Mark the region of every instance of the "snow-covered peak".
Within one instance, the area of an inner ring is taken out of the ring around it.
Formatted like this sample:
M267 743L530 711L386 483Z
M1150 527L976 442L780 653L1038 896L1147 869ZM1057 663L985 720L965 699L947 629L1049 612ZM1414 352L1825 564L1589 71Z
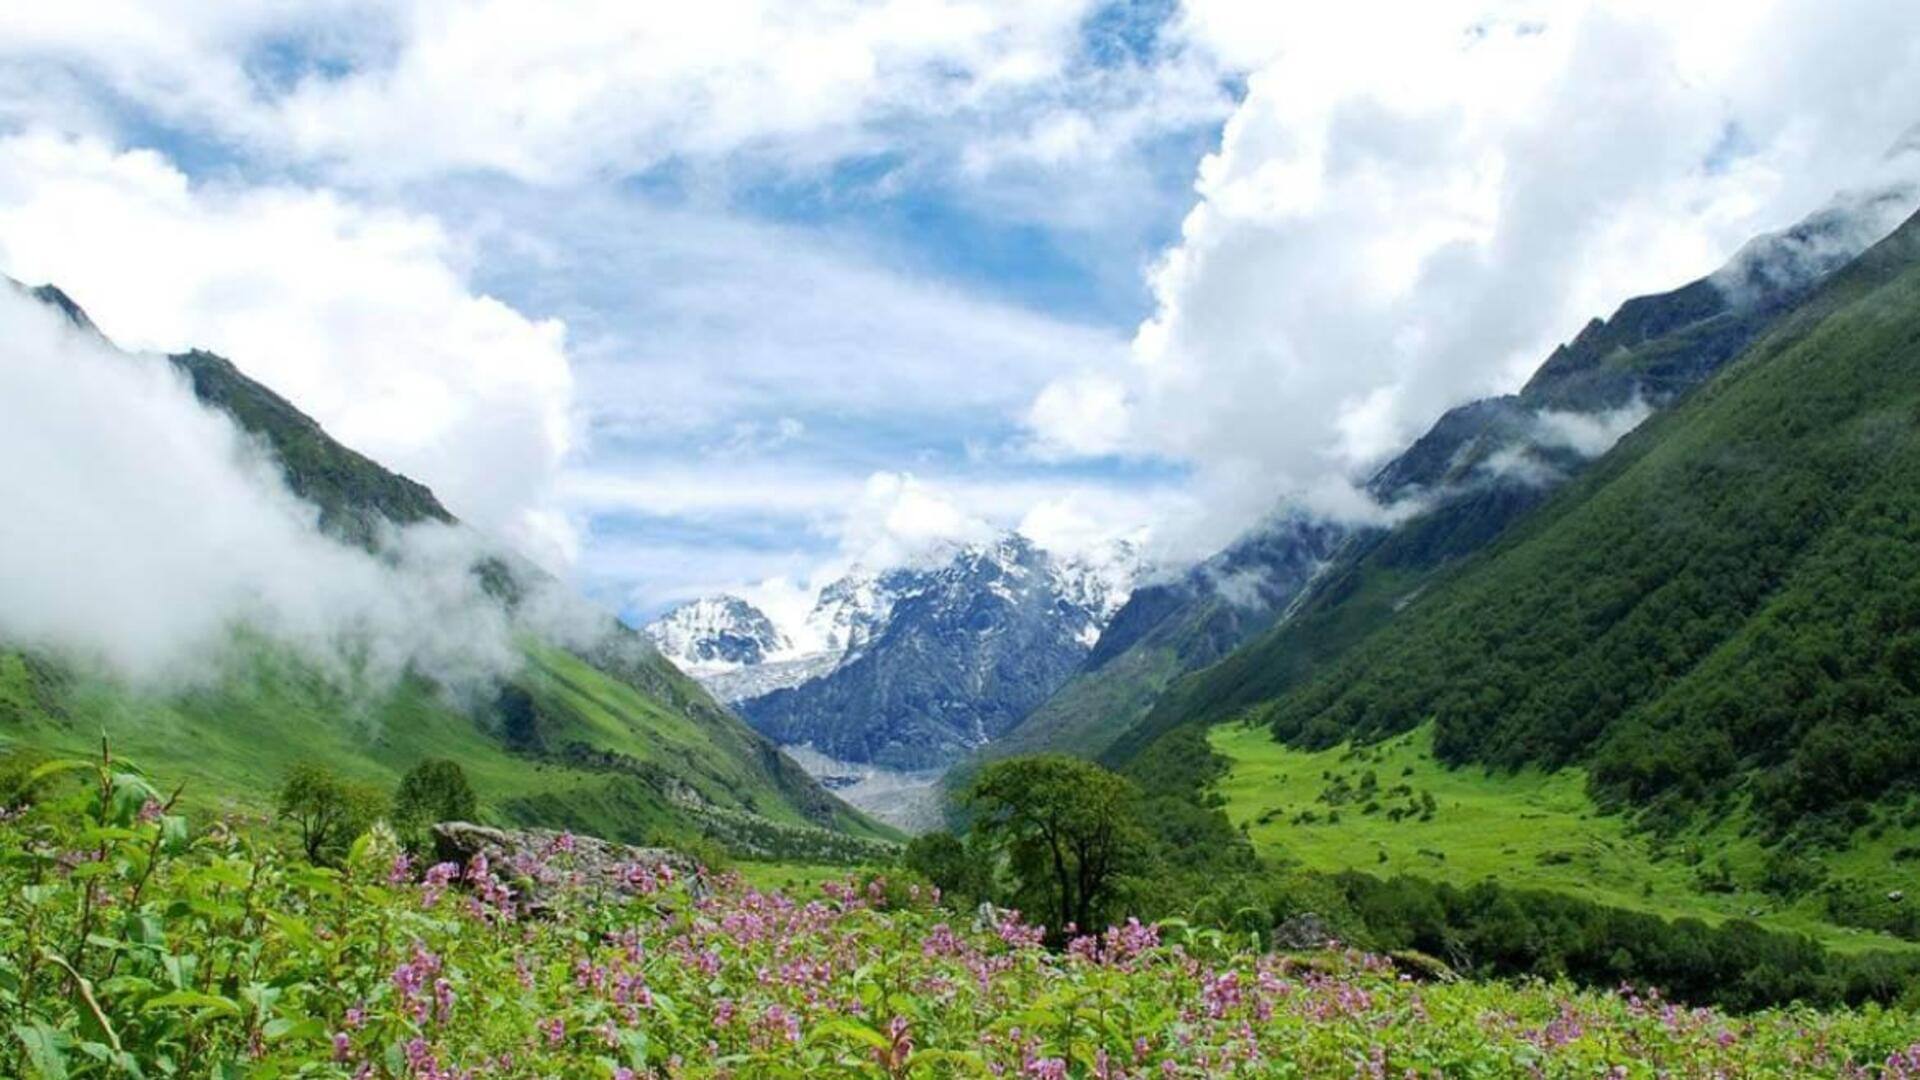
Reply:
M664 655L690 673L701 674L726 671L738 667L759 664L790 649L789 638L778 630L764 612L736 596L722 595L697 599L671 610L643 629Z
M804 618L783 627L746 601L729 595L706 598L675 609L645 629L667 655L725 701L740 701L828 675L863 654L886 633L906 603L921 617L990 628L1015 615L989 616L987 610L1030 612L1021 618L1057 619L1068 637L1089 649L1128 597L1142 567L1139 549L1124 540L1072 557L1056 557L1017 532L1009 532L987 541L948 545L939 556L884 570L857 568L822 588Z
M1126 540L1117 540L1099 548L1073 556L1054 559L1049 565L1055 588L1067 608L1082 613L1083 622L1077 633L1078 639L1091 649L1107 625L1130 597L1135 583L1143 575L1144 561L1140 548Z

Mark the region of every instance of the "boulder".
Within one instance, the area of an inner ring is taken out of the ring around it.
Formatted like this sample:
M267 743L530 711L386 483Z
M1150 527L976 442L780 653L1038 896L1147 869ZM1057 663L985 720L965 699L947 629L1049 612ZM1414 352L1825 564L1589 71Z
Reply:
M609 890L622 893L647 892L673 880L685 881L697 893L701 891L700 868L688 857L671 849L635 846L545 829L504 829L457 821L435 824L432 831L437 858L469 867L482 855L493 876L513 888L518 903L532 912L547 906L561 889Z
M1312 912L1305 912L1287 918L1272 930L1272 947L1278 951L1306 951L1319 950L1337 946L1338 938L1333 928L1326 920Z

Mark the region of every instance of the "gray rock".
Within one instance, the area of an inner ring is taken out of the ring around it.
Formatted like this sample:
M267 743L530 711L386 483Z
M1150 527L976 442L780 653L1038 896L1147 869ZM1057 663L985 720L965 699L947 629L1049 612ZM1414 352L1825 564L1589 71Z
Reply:
M1315 913L1306 912L1289 917L1274 928L1272 936L1272 947L1279 951L1310 951L1334 947L1337 943L1337 936L1329 923Z
M685 855L665 848L640 847L543 829L501 829L464 822L444 822L431 827L438 859L468 867L481 855L495 877L513 887L518 904L533 913L549 905L558 892L569 889L607 890L624 894L645 891L649 884L672 880L686 881L697 896L704 892L698 865Z

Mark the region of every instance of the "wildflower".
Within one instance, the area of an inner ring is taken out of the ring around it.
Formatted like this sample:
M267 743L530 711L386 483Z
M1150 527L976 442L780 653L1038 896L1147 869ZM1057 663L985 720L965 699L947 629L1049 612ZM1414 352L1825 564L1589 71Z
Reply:
M422 907L429 908L436 906L443 892L455 878L460 869L457 863L449 862L442 862L430 868L425 875L422 884Z

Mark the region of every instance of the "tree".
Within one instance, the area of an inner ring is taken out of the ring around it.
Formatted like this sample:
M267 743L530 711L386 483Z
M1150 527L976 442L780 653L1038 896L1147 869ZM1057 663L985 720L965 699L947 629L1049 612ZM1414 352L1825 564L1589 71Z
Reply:
M470 820L476 816L477 801L462 768L455 762L445 759L429 759L421 762L408 772L397 787L394 799L394 819L397 830L410 845L423 842L427 828L436 822Z
M919 875L940 889L943 896L955 903L971 902L988 894L991 884L985 861L961 839L948 831L926 833L910 840L903 855L903 863L907 869Z
M290 768L279 793L278 810L280 816L298 831L304 852L310 861L320 863L336 861L349 843L376 820L386 810L386 799L379 790L369 785L343 780L323 765L304 762Z
M1039 755L1002 760L983 769L966 791L966 801L975 814L974 836L988 847L1004 851L1017 882L1016 894L1029 910L1048 910L1058 918L1055 937L1063 936L1068 925L1091 931L1116 899L1122 876L1143 859L1148 839L1136 823L1137 789L1129 780L1091 763L1062 755Z

